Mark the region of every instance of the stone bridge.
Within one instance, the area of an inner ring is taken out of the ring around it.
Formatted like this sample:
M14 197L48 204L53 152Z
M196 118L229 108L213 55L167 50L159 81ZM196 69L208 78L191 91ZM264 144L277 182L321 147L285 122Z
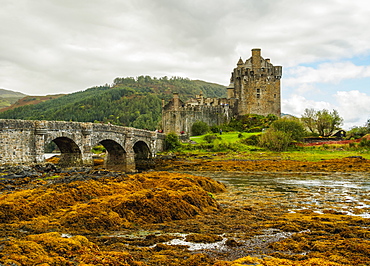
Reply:
M100 144L106 148L107 152L104 163L106 168L132 172L136 170L136 166L139 161L149 160L155 156L157 152L162 151L164 147L164 134L151 131L105 124L76 122L19 120L0 119L0 164L31 164L44 162L44 156L45 146L52 142L57 145L61 153L59 164L63 167L80 166L93 166L93 157L92 148Z

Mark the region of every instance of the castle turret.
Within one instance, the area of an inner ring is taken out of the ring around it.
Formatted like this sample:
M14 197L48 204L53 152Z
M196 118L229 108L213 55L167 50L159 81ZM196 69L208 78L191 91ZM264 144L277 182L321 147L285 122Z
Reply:
M244 63L241 57L238 61L237 65L240 69L244 64Z

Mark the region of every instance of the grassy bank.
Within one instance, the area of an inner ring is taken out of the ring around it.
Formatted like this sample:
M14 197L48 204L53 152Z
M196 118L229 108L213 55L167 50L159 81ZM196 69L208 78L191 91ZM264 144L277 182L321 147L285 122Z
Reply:
M366 159L370 159L370 148L362 147L358 144L327 144L312 146L292 146L287 151L281 152L275 152L253 145L248 145L246 139L254 135L262 134L260 133L251 133L225 132L222 134L209 134L198 136L194 136L189 139L193 142L190 144L183 144L180 148L169 153L175 154L180 157L185 157L189 159L193 158L206 157L212 158L215 160L231 160L235 159L246 160L287 160L310 161L316 161L333 159L337 159L356 156L360 156Z

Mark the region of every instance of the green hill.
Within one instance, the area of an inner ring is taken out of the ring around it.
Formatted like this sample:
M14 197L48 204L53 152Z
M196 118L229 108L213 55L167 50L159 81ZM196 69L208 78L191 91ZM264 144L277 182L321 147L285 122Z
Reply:
M116 78L111 86L107 85L90 88L86 90L70 94L33 105L22 106L17 108L0 113L0 118L5 119L48 120L90 122L101 122L133 127L140 128L146 128L152 130L157 129L161 119L162 98L166 101L172 98L173 92L179 92L183 101L198 94L202 91L206 97L225 97L226 91L225 87L220 85L197 80L193 81L185 78L173 77L152 78L148 76L141 76L136 78Z
M11 90L0 89L0 109L6 107L7 107L13 104L18 100L28 95L18 92L10 91Z

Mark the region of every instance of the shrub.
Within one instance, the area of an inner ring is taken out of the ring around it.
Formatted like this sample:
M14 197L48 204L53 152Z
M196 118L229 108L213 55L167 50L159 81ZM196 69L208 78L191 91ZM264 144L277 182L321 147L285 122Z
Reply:
M192 125L191 130L191 132L193 136L203 135L209 131L209 127L208 124L202 121L197 121Z
M266 148L272 151L278 151L278 152L287 150L290 144L293 140L290 133L287 133L282 131L272 130L268 130L268 131L260 136L258 146Z
M238 151L239 149L238 145L235 143L231 143L220 140L216 140L215 142L214 140L213 147L212 146L211 151L215 152L232 151Z
M258 145L259 141L260 135L253 135L245 139L241 140L241 144L242 143L246 145L254 146Z
M321 145L321 146L323 150L327 150L331 148L330 147L329 145L325 143L326 144Z
M181 144L178 137L175 133L170 133L166 135L165 142L165 150L174 150L181 146Z
M366 148L370 148L370 140L369 140L365 138L361 139L361 140L359 144L360 147Z
M355 142L350 142L349 144L349 148L354 149L356 149L357 145Z
M290 134L292 139L296 141L301 141L306 134L307 134L305 129L302 123L297 119L289 119L283 118L275 121L271 124L271 128L277 131L282 131Z
M211 125L210 129L212 133L219 133L220 131L220 127L216 125L212 126Z
M246 129L246 132L253 133L258 132L262 132L263 128L262 126L257 126L259 127L253 127Z
M203 138L203 140L204 140L208 143L212 143L213 141L217 139L221 139L218 135L212 134L207 134L209 135L205 135Z

